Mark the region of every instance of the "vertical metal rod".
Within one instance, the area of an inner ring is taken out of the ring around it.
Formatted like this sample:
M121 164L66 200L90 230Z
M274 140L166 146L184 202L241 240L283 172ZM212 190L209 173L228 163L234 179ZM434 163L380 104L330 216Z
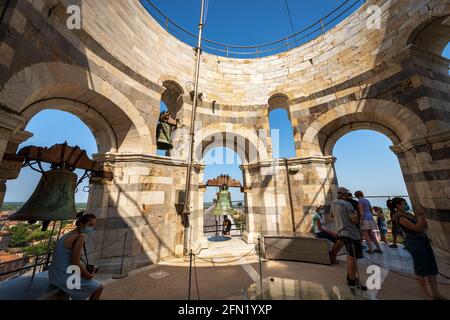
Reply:
M193 254L192 250L190 250L189 255L190 259L189 266L189 284L188 300L191 300L191 291L192 275L192 258Z
M325 33L325 27L324 29L323 19L320 20L322 29L322 33Z
M127 236L127 232L125 232L124 238L123 249L121 261L120 275L124 274L123 273L124 259L126 244Z
M47 248L47 256L44 269L45 268L47 268L50 260L50 251L51 247L52 239L56 224L56 221L54 221L51 231Z
M190 191L191 177L193 158L194 134L194 129L196 112L198 101L198 91L199 77L201 58L201 49L203 29L203 21L205 0L202 0L201 4L201 8L199 28L198 44L196 50L197 57L196 64L195 78L194 97L193 105L191 115L190 140L190 144L188 161L188 165L186 175L185 200L183 213L185 216L185 224L188 224L188 217L190 209ZM184 247L186 253L188 246L189 239L188 232L188 226L185 225L185 242Z
M125 232L124 239L122 254L121 260L120 273L117 275L113 275L112 278L115 279L120 279L124 278L128 276L128 273L123 273L124 261L125 252L126 246L127 236L127 232Z
M39 258L39 257L37 254L35 257L35 261L33 269L32 278L33 280L35 276L35 275L38 262Z
M262 251L261 240L261 236L258 236L258 244L259 250L258 254L259 260L259 267L260 281L261 297L261 301L263 298L263 286L262 269L262 256L261 258Z
M284 160L286 175L286 181L288 189L288 193L290 206L291 216L292 224L292 228L293 232L296 232L295 216L293 204L293 200L291 186L289 173L288 160L286 157Z

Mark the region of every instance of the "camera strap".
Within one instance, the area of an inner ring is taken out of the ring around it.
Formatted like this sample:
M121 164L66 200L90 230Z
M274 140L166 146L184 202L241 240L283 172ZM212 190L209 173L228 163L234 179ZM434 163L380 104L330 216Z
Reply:
M81 261L87 266L89 264L88 259L86 247L85 241L83 244L83 248L85 257L85 261L81 255L80 257ZM74 247L78 240L79 239L83 236L81 234L80 237L79 235L72 244L72 251Z

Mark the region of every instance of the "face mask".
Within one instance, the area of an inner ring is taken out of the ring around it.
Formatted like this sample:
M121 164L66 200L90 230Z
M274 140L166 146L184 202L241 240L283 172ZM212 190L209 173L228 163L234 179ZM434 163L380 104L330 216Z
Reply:
M325 212L324 208L323 210L322 208L320 211L319 209L319 213L323 215Z
M410 206L406 203L403 208L403 209L405 212L410 210Z
M94 226L87 226L83 228L82 231L83 234L89 234L93 232L94 232Z

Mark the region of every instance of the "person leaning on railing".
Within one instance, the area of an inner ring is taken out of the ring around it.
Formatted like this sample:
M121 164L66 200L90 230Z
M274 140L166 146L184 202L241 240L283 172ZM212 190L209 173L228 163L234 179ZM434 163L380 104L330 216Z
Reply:
M92 214L83 214L76 222L76 229L66 234L56 243L51 265L49 269L49 280L50 284L58 288L66 293L74 300L84 300L88 298L91 300L98 300L103 290L102 285L94 279L96 272L87 266L84 266L82 262L82 253L84 249L85 258L87 258L85 247L85 235L93 232L96 224L96 216ZM76 284L77 281L71 281L73 276L72 272L68 272L69 266L77 266L80 271L79 287L72 288L71 284Z
M433 250L431 246L430 241L425 232L428 226L425 216L426 210L422 207L415 211L415 216L409 212L410 208L405 199L401 198L394 198L392 201L392 206L395 212L394 218L403 230L405 235L405 247L412 256L414 265L414 273L416 274L418 283L424 294L427 299L432 299L445 300L438 290L436 277L438 274L438 268ZM431 291L431 295L428 290L427 283L429 284Z

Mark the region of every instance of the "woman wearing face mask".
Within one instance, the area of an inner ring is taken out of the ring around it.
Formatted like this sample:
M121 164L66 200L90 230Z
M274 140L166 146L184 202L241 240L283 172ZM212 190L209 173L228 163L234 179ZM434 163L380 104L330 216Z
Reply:
M333 264L338 264L336 257L343 245L342 241L338 238L336 234L326 229L324 225L325 221L324 215L325 213L324 207L320 205L316 207L316 212L313 218L313 230L317 238L326 239L333 243L333 247L329 253L331 262Z
M85 239L85 235L93 232L96 222L96 217L92 214L83 214L76 222L76 229L68 233L57 241L51 265L49 269L49 280L50 284L60 289L66 293L74 300L84 300L88 298L91 300L98 300L102 292L103 288L99 282L93 279L95 274L88 271L82 262L82 252L84 251ZM77 281L73 281L73 271L68 273L69 266L78 266L80 270L80 286L73 288Z
M417 280L425 296L429 299L446 299L438 292L436 277L438 273L438 269L435 258L434 253L429 240L425 232L428 227L425 217L425 210L422 208L416 211L414 215L409 212L410 208L404 198L394 198L392 201L392 205L395 211L395 218L399 226L403 229L405 236L405 247L410 253L413 259L414 267L414 271L417 276ZM427 283L429 284L431 291L431 295L428 290Z

